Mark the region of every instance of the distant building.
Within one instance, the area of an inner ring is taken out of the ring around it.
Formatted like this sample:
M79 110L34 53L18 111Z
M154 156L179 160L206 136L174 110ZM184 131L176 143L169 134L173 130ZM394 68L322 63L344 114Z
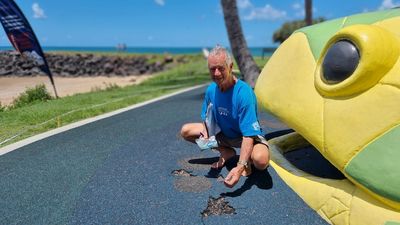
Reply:
M125 43L119 43L118 45L117 43L116 49L119 53L120 52L126 51L127 47Z

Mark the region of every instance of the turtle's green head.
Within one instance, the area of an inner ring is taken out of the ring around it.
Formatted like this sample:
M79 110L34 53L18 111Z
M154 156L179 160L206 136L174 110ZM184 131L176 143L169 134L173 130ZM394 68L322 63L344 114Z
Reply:
M356 15L325 22L298 30L287 39L277 50L265 66L257 82L255 89L257 97L262 105L301 135L320 151L323 156L344 173L346 177L371 195L391 206L400 210L400 127L400 8Z

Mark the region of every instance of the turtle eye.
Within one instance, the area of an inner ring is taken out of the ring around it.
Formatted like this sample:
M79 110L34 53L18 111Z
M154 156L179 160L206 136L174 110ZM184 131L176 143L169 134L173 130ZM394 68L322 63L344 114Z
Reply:
M360 59L360 55L358 50L356 46L351 41L345 40L339 40L330 47L327 52L323 61L322 66L322 77L324 82L328 84L335 84L339 83L343 81L352 75L356 69L359 63Z
M374 25L357 24L342 28L327 42L317 62L314 74L314 84L321 96L333 98L338 97L352 96L363 92L373 87L395 66L400 54L400 50L399 39L393 32L381 27Z

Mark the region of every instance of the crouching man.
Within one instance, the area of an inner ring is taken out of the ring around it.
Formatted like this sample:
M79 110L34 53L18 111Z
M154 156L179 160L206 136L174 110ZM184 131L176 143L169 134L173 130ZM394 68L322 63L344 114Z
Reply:
M219 151L220 155L219 161L212 164L212 168L219 169L223 167L226 161L232 157L236 156L236 152L234 148L240 148L240 154L237 166L232 169L224 180L226 186L231 188L237 184L241 176L248 176L251 172L251 163L257 170L263 170L268 166L270 157L268 143L262 135L262 131L259 124L257 116L257 103L255 95L251 87L246 83L238 79L232 74L233 64L230 54L222 46L216 46L210 53L208 57L208 67L211 78L213 82L209 85L206 91L201 114L204 123L190 123L184 124L181 130L182 137L186 140L195 143L196 139L201 138L207 140L210 136L205 122L210 112L220 130L214 137L218 146L214 148Z

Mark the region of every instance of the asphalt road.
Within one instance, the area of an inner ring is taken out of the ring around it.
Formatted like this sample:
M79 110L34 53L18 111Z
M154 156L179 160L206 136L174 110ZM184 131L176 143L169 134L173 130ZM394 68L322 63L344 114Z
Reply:
M181 94L46 138L0 156L0 224L175 224L286 224L327 224L298 197L277 175L272 167L249 178L244 178L232 189L226 188L219 179L206 177L210 163L217 158L217 154L210 151L200 152L197 146L181 140L178 134L183 123L200 120L201 101L205 87ZM231 214L203 216L210 197L217 198L222 194ZM267 113L260 113L260 121L266 133L286 128ZM179 169L184 169L193 176L186 175ZM226 176L228 170L222 169L222 176Z

